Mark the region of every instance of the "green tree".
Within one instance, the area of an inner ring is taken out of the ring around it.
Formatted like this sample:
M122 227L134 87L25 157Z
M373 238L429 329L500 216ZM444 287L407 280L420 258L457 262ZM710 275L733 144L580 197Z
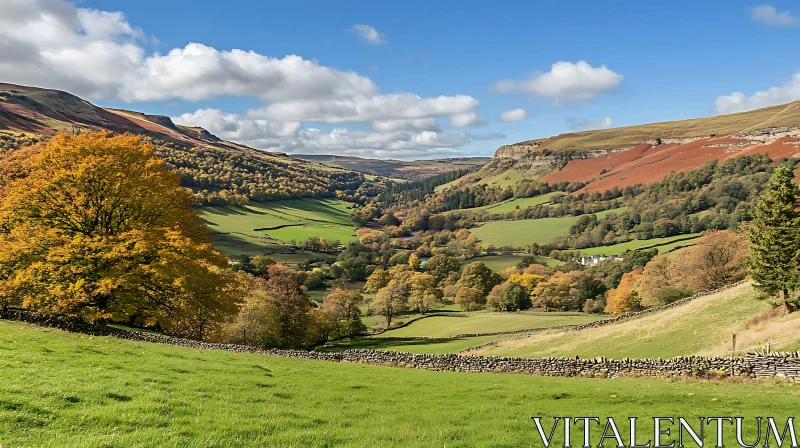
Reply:
M456 257L449 256L445 254L438 254L431 257L425 264L425 270L439 281L440 281L448 277L451 272L459 272L461 268L459 261Z
M775 169L769 183L759 199L748 237L751 243L751 254L748 260L749 271L755 286L765 297L774 297L781 293L781 299L787 306L796 307L796 299L791 298L800 283L800 273L798 269L800 241L800 213L798 213L798 201L800 197L800 187L794 181L794 165L786 164Z
M488 294L494 286L500 283L502 279L496 273L486 266L483 262L478 261L469 264L462 270L458 285L461 288L473 288L481 291L484 296Z

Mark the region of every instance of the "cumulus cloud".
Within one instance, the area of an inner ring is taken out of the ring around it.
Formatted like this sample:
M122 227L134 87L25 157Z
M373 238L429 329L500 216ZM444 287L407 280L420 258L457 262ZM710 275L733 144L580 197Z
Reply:
M359 38L372 45L383 45L388 44L384 34L375 29L373 26L362 24L355 24L350 27L349 31L356 34Z
M450 116L449 120L452 127L458 128L472 126L482 126L488 124L485 120L479 116L474 112L469 112L465 113L461 113Z
M236 96L260 99L264 105L242 114L231 114L211 107L176 115L175 121L184 125L201 126L223 138L260 148L312 151L374 151L373 156L394 151L429 155L438 150L449 152L471 140L470 135L441 130L438 120L448 120L452 127L476 126L484 121L476 114L480 102L468 95L425 97L406 92L384 94L370 78L354 72L332 68L296 55L274 57L239 49L221 50L196 42L161 53L147 52L144 42L155 39L129 23L124 14L77 7L65 0L4 0L0 22L0 81L60 89L94 100L119 100L127 102L160 101L174 99L189 101L210 100L220 96ZM385 43L385 37L375 29L364 25L351 29L371 43ZM328 133L312 129L315 123L353 123L358 130L340 128Z
M378 121L398 119L410 119L432 117L441 117L474 112L479 106L478 100L468 95L444 96L423 98L411 93L395 93L397 94L357 95L345 99L325 100L303 100L274 102L263 108L252 111L252 115L268 118L301 121L313 121L329 123L335 123L363 121Z
M612 118L606 117L601 120L597 121L593 121L581 118L569 118L567 121L571 129L580 131L585 130L589 130L606 129L611 127L612 123Z
M554 63L549 72L535 74L527 79L521 80L505 79L490 86L489 91L495 93L507 93L520 92L525 93L532 97L546 97L551 98L557 103L563 100L580 101L592 100L600 93L614 90L622 81L624 76L609 69L604 65L594 67L582 60L575 63L563 61Z
M506 122L515 122L524 119L528 116L527 112L523 108L519 108L507 111L500 114L500 120Z
M781 86L772 87L766 90L756 92L749 97L741 92L733 92L729 95L716 97L714 111L715 114L725 114L751 110L794 101L800 99L800 73L795 73L788 82Z
M774 6L768 5L759 5L750 9L750 15L752 20L768 26L776 26L780 27L785 26L795 26L798 24L798 20L788 11L778 12Z

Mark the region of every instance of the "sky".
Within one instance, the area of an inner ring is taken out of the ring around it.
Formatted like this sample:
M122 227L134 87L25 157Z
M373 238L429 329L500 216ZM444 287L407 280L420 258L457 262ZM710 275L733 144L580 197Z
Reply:
M203 127L221 137L260 149L295 154L332 154L382 158L415 159L492 155L499 146L569 132L732 113L800 99L800 2L789 0L764 3L731 0L698 2L480 1L294 1L290 2L175 0L3 0L0 22L0 81L65 90L100 105L170 116L176 123Z

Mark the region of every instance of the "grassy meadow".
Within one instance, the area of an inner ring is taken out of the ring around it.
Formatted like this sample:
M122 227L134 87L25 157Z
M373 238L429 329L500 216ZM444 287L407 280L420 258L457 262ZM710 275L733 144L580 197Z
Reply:
M533 219L490 221L470 230L484 245L507 246L519 247L535 243L542 244L552 242L556 237L567 234L570 227L578 221L579 216L569 216L567 217ZM595 213L599 218L611 212L618 213L624 210L624 206L622 208Z
M496 346L486 348L476 353L509 356L579 356L583 358L602 356L612 358L639 357L667 357L697 355L730 355L732 334L737 334L737 348L744 349L764 346L769 339L774 350L800 350L800 334L796 330L800 320L800 316L792 315L768 320L755 318L766 315L772 308L768 303L756 299L755 291L748 283L713 295L700 298L681 306L608 326L583 330L578 332L548 331L535 334L527 338L503 341Z
M419 319L402 328L390 330L375 337L423 337L446 338L460 334L473 333L486 333L550 327L566 325L576 325L590 322L602 318L601 316L582 313L541 313L531 312L499 313L483 311L476 312L459 312Z
M311 361L215 351L206 351L80 335L4 321L0 323L0 446L85 448L94 447L395 447L488 447L541 446L530 416L580 415L614 416L626 435L628 415L640 416L643 429L652 434L652 416L742 415L749 420L764 413L783 418L800 413L800 390L791 386L629 379L548 378L519 375L456 373ZM580 443L581 431L573 431L573 447ZM754 425L748 426L746 436L755 438Z
M501 254L497 255L489 255L460 260L461 265L466 265L478 261L482 262L488 267L497 272L502 271L508 268L516 266L527 255L511 254ZM548 266L556 266L562 264L562 262L552 258L540 256L535 256L537 263Z
M617 255L621 254L627 250L633 250L657 248L660 253L665 253L678 248L692 245L697 238L703 233L694 233L668 237L643 240L633 240L628 242L612 245L581 249L580 253L587 256L594 255Z
M289 250L283 243L292 240L299 241L314 236L345 242L357 240L351 218L350 203L335 199L297 199L262 203L254 203L241 207L234 206L206 207L199 208L198 212L210 230L214 244L220 250L228 255L271 255L280 261L297 262L309 257L316 258L320 255L302 253L298 255Z

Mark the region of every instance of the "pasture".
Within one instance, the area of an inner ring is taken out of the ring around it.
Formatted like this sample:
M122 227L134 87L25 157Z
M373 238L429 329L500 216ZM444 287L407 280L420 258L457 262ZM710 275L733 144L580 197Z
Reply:
M479 261L484 263L488 267L496 272L499 272L511 267L515 266L522 261L522 259L528 255L512 254L501 254L497 255L488 255L476 257L468 259L460 260L461 265L465 265ZM556 266L563 263L558 260L541 256L534 256L538 264L541 264L547 266Z
M493 204L473 208L453 210L446 212L446 214L470 212L471 211L484 211L497 214L511 212L518 208L523 209L537 205L545 204L551 201L551 197L556 192L528 198L514 198Z
M457 312L418 319L405 327L385 332L374 337L419 337L448 338L459 334L476 333L487 333L559 326L566 325L576 325L591 322L602 318L602 316L583 313L555 313L533 312L499 313L484 311L476 312Z
M207 225L215 245L219 250L231 256L246 255L271 255L280 261L299 262L306 258L320 258L319 254L302 253L297 255L283 244L291 240L300 241L312 236L317 236L332 240L338 240L344 243L356 240L354 228L350 218L349 203L335 199L298 199L261 203L253 203L242 207L234 206L206 207L198 208L198 213Z
M556 237L567 234L570 227L578 221L579 216L567 216L569 217L491 221L486 222L481 225L469 230L485 245L523 247L534 243L543 244L552 242ZM618 213L624 210L624 207L618 209L605 211L596 213L598 218L613 212Z
M621 254L627 250L635 250L657 248L660 253L665 253L678 248L692 245L697 238L703 233L693 233L668 237L643 240L634 240L627 242L613 245L588 248L580 250L581 255L589 256L594 255L617 255Z
M791 315L781 318L767 319L763 317L772 307L767 303L756 299L755 291L748 283L713 295L700 298L681 306L612 325L573 332L552 330L534 334L528 338L504 341L495 346L479 350L476 354L537 357L546 356L578 356L585 358L604 356L610 358L659 357L663 358L701 354L706 355L730 355L732 334L737 334L737 348L744 349L762 346L771 340L773 350L797 350L800 346L800 334L796 331L800 316Z
M800 413L800 390L792 386L639 379L552 378L517 375L458 373L291 359L248 354L198 350L65 333L2 320L0 324L0 446L84 448L93 447L419 447L498 447L542 445L530 416L574 415L614 416L623 434L628 433L627 416L640 416L642 435L652 434L652 416L733 415L746 417L747 423L768 411L770 416L785 418ZM755 440L755 425L745 425L747 440ZM580 446L583 431L573 431L572 446Z

